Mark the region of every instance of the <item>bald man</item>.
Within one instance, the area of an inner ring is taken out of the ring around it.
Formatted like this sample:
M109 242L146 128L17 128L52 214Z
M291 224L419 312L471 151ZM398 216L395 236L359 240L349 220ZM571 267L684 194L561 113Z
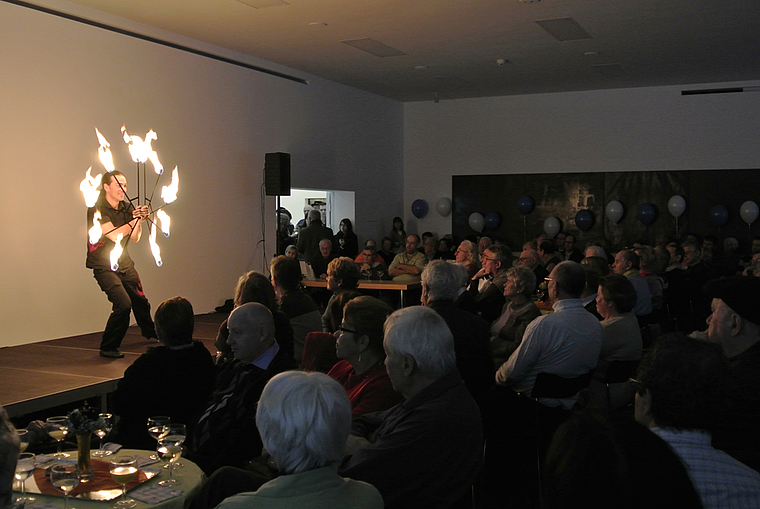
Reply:
M214 392L209 403L197 424L193 450L189 456L209 475L220 466L232 466L241 467L250 460L261 454L262 443L255 425L256 406L264 386L274 375L297 367L293 358L281 351L274 337L274 321L270 311L260 303L247 303L233 310L228 321L229 335L227 342L233 352L234 360L219 372Z

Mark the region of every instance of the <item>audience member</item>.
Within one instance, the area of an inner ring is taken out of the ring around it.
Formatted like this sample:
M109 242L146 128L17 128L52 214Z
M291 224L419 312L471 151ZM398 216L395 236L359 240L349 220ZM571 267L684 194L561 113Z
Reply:
M395 256L395 254L392 249L392 240L387 236L382 238L381 243L381 248L377 254L383 258L383 262L387 267L391 264Z
M481 236L478 241L477 245L479 257L482 257L486 249L494 243L491 238L487 236Z
M506 273L511 265L511 253L504 247L500 245L490 245L484 252L481 258L482 267L471 280L468 291L474 298L476 310L486 322L491 323L500 315L505 302L504 287L507 277Z
M588 509L656 509L702 509L701 502L685 469L679 458L665 442L636 422L625 420L611 422L600 415L586 411L574 413L557 431L548 452L545 467L545 486L542 509L575 509L581 507Z
M281 350L275 338L275 325L271 312L262 304L250 302L234 309L229 318L229 336L227 340L235 357L225 376L218 377L209 403L198 421L190 459L198 464L207 475L223 465L242 467L244 463L259 455L262 447L261 440L254 427L254 416L256 405L266 382L276 374L297 367L291 355Z
M339 227L339 232L333 237L333 242L336 247L336 257L344 257L355 258L358 254L358 240L357 236L354 232L351 220L348 217L341 220Z
M504 295L507 301L502 310L502 314L492 324L490 328L490 343L495 370L505 363L520 344L526 328L533 320L541 316L541 310L531 301L531 296L535 290L535 275L533 271L526 267L518 265L507 270L504 288Z
M652 310L652 297L647 282L640 276L638 255L632 250L625 249L618 252L615 256L615 261L611 268L612 272L627 277L634 287L637 296L636 303L632 311L637 317L643 317L651 314Z
M434 259L453 260L456 259L452 250L453 242L449 237L444 237L439 240L438 244L438 248Z
M4 408L0 405L0 508L5 509L23 509L24 504L15 504L13 498L12 494L16 464L20 449L19 438L13 425L10 421Z
M549 239L545 239L538 245L537 254L539 255L540 261L548 273L562 260L557 256L554 242Z
M686 332L690 332L701 328L710 312L710 302L702 292L702 289L707 282L716 276L706 263L701 260L700 256L701 252L698 244L686 241L682 245L684 250L683 271L683 290L682 294L685 298L690 310L687 320L680 329Z
M384 258L375 253L374 249L370 246L365 246L360 254L356 257L355 261L359 267L360 274L363 279L380 279L379 271L385 272L387 268L384 263Z
M334 236L332 230L322 224L321 215L319 210L313 209L308 212L308 226L300 232L298 236L297 247L298 251L303 254L305 258L312 266L320 264L320 258L324 257L320 252L320 241L327 238L331 243ZM315 268L315 275L318 276L323 272L318 272ZM331 245L330 252L333 250Z
M388 236L391 241L392 245L391 249L393 253L398 254L404 252L404 245L407 240L407 235L401 218L397 216L393 218L393 226ZM419 244L419 237L418 242Z
M159 415L169 416L173 422L186 424L188 433L188 443L192 442L193 426L211 393L214 381L214 363L209 352L201 342L193 340L194 314L191 302L181 297L174 297L163 302L156 308L154 320L160 346L151 347L127 368L112 397L113 412L119 416L114 440L126 447L138 449L153 449L156 442L147 434L145 425L150 416Z
M403 507L433 507L437 508L468 507L471 503L471 488L477 477L482 462L483 448L482 422L478 408L459 376L456 365L453 337L443 318L427 307L415 306L396 311L386 320L384 346L386 353L386 364L393 386L404 398L403 402L384 412L368 414L354 420L347 447L350 454L339 470L340 475L369 482L381 492L387 509Z
M607 260L605 257L595 256L586 256L580 263L585 266L595 267L599 272L601 276L606 276L610 271L610 266L607 262Z
M563 260L568 261L574 261L580 263L584 257L583 253L575 249L576 241L576 237L572 234L566 234L564 241ZM558 246L562 245L558 241Z
M713 280L705 288L707 295L712 298L712 312L707 321L708 326L706 334L708 340L721 346L730 363L728 392L726 397L727 409L723 425L714 432L713 444L754 469L760 471L760 436L758 432L760 425L760 279L737 277Z
M293 331L294 349L294 358L298 364L302 357L305 338L309 332L321 330L321 316L317 304L300 287L301 274L299 262L285 256L278 256L272 260L270 266L271 282L276 295L280 302L280 309L289 320Z
M656 273L656 259L653 248L647 245L643 245L634 249L635 254L639 257L639 274L646 282L649 288L652 302L652 311L659 318L664 308L664 280Z
M410 234L406 239L405 250L396 255L389 267L389 274L396 282L411 282L420 281L420 275L427 261L426 256L418 251L420 239L416 234Z
M352 419L371 412L385 410L397 404L402 398L393 388L384 363L385 355L382 344L384 323L388 315L392 313L392 308L378 299L368 296L361 296L350 300L344 307L342 323L336 328L335 336L337 357L341 359L327 374L340 383L347 393L351 404Z
M455 253L455 261L465 267L469 278L473 278L480 269L481 267L475 254L476 250L476 247L474 243L468 240L464 240L459 245Z
M607 260L607 255L605 251L601 246L595 245L587 245L584 251L584 257L600 257Z
M591 258L584 258L581 266L583 267L586 279L586 285L581 295L581 302L584 308L592 314L599 320L603 320L597 309L596 299L598 295L598 291L599 281L602 276L599 270L591 264L585 262L594 258L594 257Z
M745 276L749 276L760 277L760 253L757 253L752 256L749 266L741 273Z
M360 276L359 269L352 259L347 257L339 257L330 262L327 271L327 288L333 294L327 304L325 311L322 316L322 332L334 332L336 329L332 327L331 318L332 312L331 305L336 295L348 291L357 289Z
M276 375L265 385L256 410L256 426L270 461L282 475L264 484L254 492L241 493L226 499L219 505L219 509L294 508L344 509L381 509L383 504L382 496L374 487L364 482L339 477L334 468L342 460L342 451L350 430L350 407L344 391L335 381L321 373L308 373L291 371Z
M423 240L423 244L421 249L426 258L427 262L429 262L435 259L437 251L437 239L433 236L429 236Z
M290 258L297 260L299 255L298 251L295 245L289 245L285 250L284 255Z
M488 394L494 385L493 361L488 338L488 323L479 317L454 305L466 279L464 266L441 260L435 260L428 264L422 274L422 304L432 309L444 319L453 336L457 367L461 376L475 401L483 409Z
M541 263L540 255L534 250L530 249L528 250L523 250L518 261L518 264L533 270L536 277L536 285L537 287L544 282L550 271L546 270Z
M642 360L637 377L641 387L636 392L635 409L636 419L669 444L681 459L706 509L760 507L760 474L727 454L711 446L711 433L722 417L730 366L718 346L676 334L670 334L660 338Z
M339 360L336 354L336 339L334 333L342 323L343 317L343 309L350 300L363 295L357 291L345 291L335 296L330 306L331 315L329 328L334 332L313 331L307 334L300 364L303 371L318 371L327 374Z
M315 278L326 279L327 277L327 268L330 262L336 258L335 254L332 252L333 244L332 239L324 238L319 243L319 252L317 256L309 261L312 270Z

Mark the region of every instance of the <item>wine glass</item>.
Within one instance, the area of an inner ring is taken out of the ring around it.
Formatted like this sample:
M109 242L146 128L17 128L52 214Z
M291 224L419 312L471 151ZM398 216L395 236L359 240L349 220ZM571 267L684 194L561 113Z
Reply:
M80 482L78 470L76 464L65 464L61 463L53 466L50 471L50 480L54 487L63 492L64 496L64 509L69 509L68 502L69 494Z
M165 436L169 431L169 427L171 423L170 417L166 416L153 416L148 419L147 424L148 433L149 433L151 437L158 441L160 437ZM154 454L149 457L155 460L159 459L158 455Z
M14 477L21 482L21 486L22 496L16 499L16 503L21 502L30 503L35 501L35 498L26 495L25 486L25 481L35 469L36 458L35 454L22 452L19 456L15 469Z
M100 413L98 416L98 428L95 429L95 433L100 441L100 446L98 450L91 453L92 456L102 458L111 455L112 452L103 449L103 440L110 432L113 426L113 416L109 413Z
M30 441L29 432L25 429L17 429L16 431L20 441L20 453L24 453L28 446Z
M378 266L377 270L378 280L382 280L385 274L385 268L381 266Z
M136 503L135 501L126 497L126 485L136 477L138 473L137 462L137 457L131 456L111 460L109 464L109 471L113 480L122 485L122 499L115 503L113 507L122 509L135 507Z
M68 418L65 416L57 416L53 417L50 417L45 420L48 425L48 434L57 441L57 453L53 455L54 458L61 459L69 457L69 454L62 452L63 441L68 433Z
M167 439L176 442L180 445L184 444L187 436L186 424L172 423L169 427L169 431L166 436ZM180 469L184 467L184 464L180 463L179 459L173 463L173 468ZM168 469L168 464L163 467Z
M169 478L158 483L160 486L173 486L181 483L173 477L173 463L181 456L182 450L182 446L178 436L167 435L160 438L159 437L157 450L158 455L162 462L168 464L169 470ZM184 442L184 436L180 439Z

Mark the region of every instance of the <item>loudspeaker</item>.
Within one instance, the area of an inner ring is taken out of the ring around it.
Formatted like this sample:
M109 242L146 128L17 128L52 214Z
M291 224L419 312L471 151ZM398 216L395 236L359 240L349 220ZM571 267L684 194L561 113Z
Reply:
M265 154L265 194L268 196L291 196L290 177L290 154L278 152L276 153L269 153Z

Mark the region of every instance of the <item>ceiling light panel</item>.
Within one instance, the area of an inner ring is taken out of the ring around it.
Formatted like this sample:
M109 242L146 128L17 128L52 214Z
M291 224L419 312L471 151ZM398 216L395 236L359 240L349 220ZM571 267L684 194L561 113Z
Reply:
M283 0L236 0L239 2L244 4L258 9L286 5L290 5L289 3Z

